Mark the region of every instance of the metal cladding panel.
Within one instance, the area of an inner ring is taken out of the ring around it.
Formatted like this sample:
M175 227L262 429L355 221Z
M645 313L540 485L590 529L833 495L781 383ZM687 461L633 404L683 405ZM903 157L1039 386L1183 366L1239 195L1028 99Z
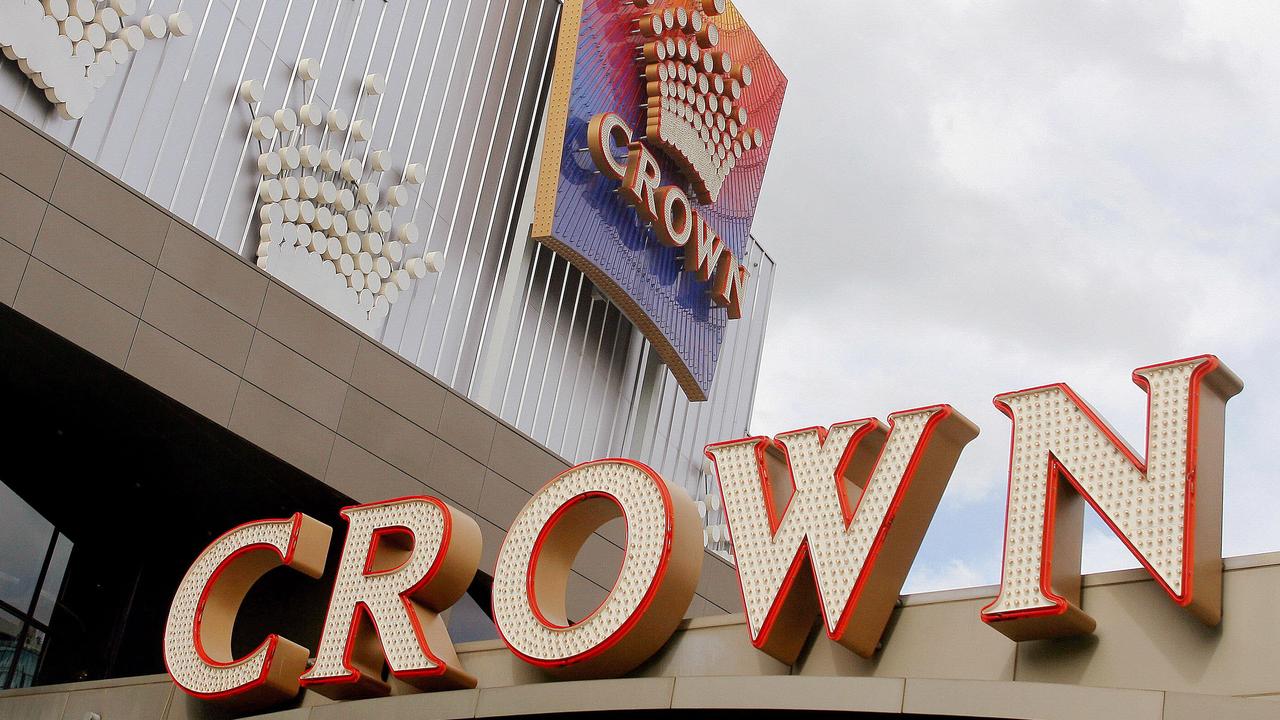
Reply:
M681 484L702 507L704 524L708 530L705 540L708 548L731 561L729 537L714 474L708 472L704 449L710 443L750 435L750 423L762 356L776 266L761 246L753 240L744 259L751 271L743 319L730 324L724 341L721 372L716 375L707 403L692 402L680 392L673 378L666 377L654 412L648 416L647 426L636 430L632 437L635 456L648 458L648 463L666 477Z
M499 394L491 405L504 419L573 463L611 456L632 457L649 464L665 478L683 486L695 500L702 502L708 528L707 547L726 556L730 547L713 474L707 472L703 448L709 443L748 435L776 267L764 248L753 239L743 259L751 270L742 319L728 325L722 351L722 371L716 375L706 402L689 401L643 336L637 335L618 307L591 289L583 274L564 259L539 245L529 264L515 324L520 330L500 365Z
M557 0L141 0L126 26L150 14L188 13L195 30L190 36L150 40L115 70L79 120L64 120L14 62L0 60L0 102L105 170L252 261L259 244L258 154L280 148L288 133L261 142L250 132L253 119L309 103L322 114L336 108L373 125L369 142L359 142L348 132L317 129L302 138L369 166L372 150L386 150L393 163L388 171L364 176L383 191L404 180L410 162L423 165L421 184L411 186L407 204L394 210L396 226L413 221L421 231L399 264L433 251L445 254L443 271L418 280L400 299L389 319L374 317L319 267L289 260L284 252L269 260L266 270L371 336L379 338L432 373L463 377L478 351L479 328L492 295L483 285L494 282L509 232L559 12ZM246 103L240 89L245 81L260 83L261 100ZM374 96L364 91L365 77L381 75L386 91ZM298 69L304 58L318 63L318 76L308 81Z
M565 118L562 141L558 151L558 183L545 168L535 235L550 212L549 236L539 238L573 260L598 285L610 291L671 367L690 397L703 400L712 388L728 322L726 311L711 303L708 286L682 270L681 250L663 246L631 207L618 199L618 183L597 172L589 155L584 152L590 120L601 113L617 113L639 134L646 126L646 92L636 60L635 20L644 12L618 0L570 0L582 6L570 90L559 115ZM765 144L746 152L728 177L715 203L702 204L693 192L687 193L696 209L740 260L748 250L750 232L788 81L731 2L726 13L712 19L721 31L720 49L727 50L737 63L746 63L754 72L754 82L743 94L740 104L749 114L750 126L764 131ZM666 185L682 177L675 163L664 156L658 158ZM669 0L656 8L697 9L697 0ZM552 97L563 91L564 77L558 69ZM566 5L565 31L572 30L572 10ZM551 126L547 143L559 136L560 127ZM557 152L548 152L544 163L557 162ZM551 123L559 119L553 106Z
M390 347L458 390L467 391L490 303L502 280L502 263L512 244L508 233L519 201L519 189L528 144L536 119L548 57L556 23L555 0L530 0L520 13L492 14L486 31L478 37L476 50L468 50L460 63L475 55L468 77L457 77L454 104L448 109L462 119L444 124L435 143L441 146L432 163L442 180L429 179L423 203L436 209L436 218L419 222L426 247L445 253L447 267L443 273L428 276L394 307L381 339Z

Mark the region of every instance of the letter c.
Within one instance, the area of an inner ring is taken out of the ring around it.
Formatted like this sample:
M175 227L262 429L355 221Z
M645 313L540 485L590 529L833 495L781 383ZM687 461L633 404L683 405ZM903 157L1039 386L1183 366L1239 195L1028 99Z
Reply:
M177 686L190 695L245 711L262 709L297 696L300 676L306 669L310 650L273 633L248 656L237 660L232 654L231 641L236 615L248 591L266 573L282 564L315 579L322 576L333 528L301 513L285 520L263 520L239 526L213 542L194 562L179 586L169 612L164 637L164 661Z

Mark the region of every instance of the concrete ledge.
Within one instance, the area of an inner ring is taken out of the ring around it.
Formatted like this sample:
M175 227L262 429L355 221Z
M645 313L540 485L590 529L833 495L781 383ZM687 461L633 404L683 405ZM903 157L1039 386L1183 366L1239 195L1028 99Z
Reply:
M910 679L906 681L902 709L904 713L931 715L951 715L992 718L1036 718L1040 720L1078 720L1082 718L1107 718L1111 720L1162 720L1164 693L1156 691L1143 691L1080 687L1034 683L983 682Z
M756 710L782 709L816 711L897 713L903 710L904 680L892 678L848 678L779 676L775 677L751 678L733 677L677 678L672 703L672 708Z
M566 682L559 682L504 688L481 689L475 717L489 717L629 710L649 710L670 708L675 680L671 678L648 678Z
M254 716L263 720L452 720L610 712L686 713L690 711L776 711L799 715L808 712L842 712L853 718L894 716L1007 718L1013 720L1077 720L1081 718L1106 718L1110 720L1260 720L1277 717L1274 701L1169 692L1080 687L1039 683L848 678L666 678L560 682L503 688L395 695L385 698L337 703L309 693L294 707ZM114 684L86 683L32 692L10 692L0 696L0 717L27 720L80 720L91 712L107 720L225 720L234 716L189 698L159 675Z

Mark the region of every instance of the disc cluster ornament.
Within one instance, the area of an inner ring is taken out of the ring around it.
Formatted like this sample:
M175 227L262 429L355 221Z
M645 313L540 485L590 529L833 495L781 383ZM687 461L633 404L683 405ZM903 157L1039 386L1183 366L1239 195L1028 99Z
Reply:
M137 0L111 0L107 3L88 0L6 0L0 3L0 49L8 59L17 61L19 67L55 106L60 116L69 120L82 118L97 93L131 56L143 48L147 41L189 35L194 29L190 16L181 11L165 16L150 14L135 21L129 20L137 11Z
M397 212L412 212L411 198L427 176L423 164L399 164L387 151L370 148L374 128L370 119L355 118L340 107L326 111L311 103L295 108L287 107L255 117L250 126L251 137L262 143L279 139L275 149L267 149L258 156L258 242L255 261L265 270L273 270L272 261L282 256L308 267L309 280L324 283L324 287L346 297L363 320L378 321L388 316L391 306L418 281L444 267L441 253L414 254L413 250L420 238L419 228L412 220L398 221ZM241 85L241 99L256 108L264 91L255 79ZM364 95L379 95L386 89L385 79L375 74L365 77L361 88ZM304 80L318 75L319 63L305 58L298 66Z
M692 10L683 6L653 7L637 19L638 31L644 41L637 58L645 79L647 135L680 169L704 204L716 203L724 183L744 153L765 144L764 131L750 126L748 109L740 102L754 81L750 65L736 61L729 50L721 47L721 34L715 18L724 12L725 2L707 2Z

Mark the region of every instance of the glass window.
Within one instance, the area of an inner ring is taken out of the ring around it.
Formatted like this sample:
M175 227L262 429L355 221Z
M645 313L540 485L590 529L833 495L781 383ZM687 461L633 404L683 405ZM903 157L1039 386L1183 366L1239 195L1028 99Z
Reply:
M32 686L36 678L46 638L45 634L33 627L28 626L26 633L18 644L18 655L16 665L13 666L13 674L8 684L8 688L23 688Z
M58 601L72 550L73 544L66 536L59 534L56 546L51 557L44 581L40 589L34 615L34 619L48 627L55 606Z
M70 539L56 532L53 525L4 484L0 482L0 548L5 549L0 554L0 689L28 687L36 683L48 638L46 634L57 606L73 549Z
M0 690L10 687L7 682L10 672L13 668L19 639L22 634L23 624L19 619L8 613L0 612Z
M450 609L447 623L450 639L456 644L484 640L497 639L498 635L496 627L492 620L471 595L467 593L455 604Z
M52 537L53 526L9 488L0 482L0 547L5 549L0 555L0 600L12 608L24 613L28 611Z

